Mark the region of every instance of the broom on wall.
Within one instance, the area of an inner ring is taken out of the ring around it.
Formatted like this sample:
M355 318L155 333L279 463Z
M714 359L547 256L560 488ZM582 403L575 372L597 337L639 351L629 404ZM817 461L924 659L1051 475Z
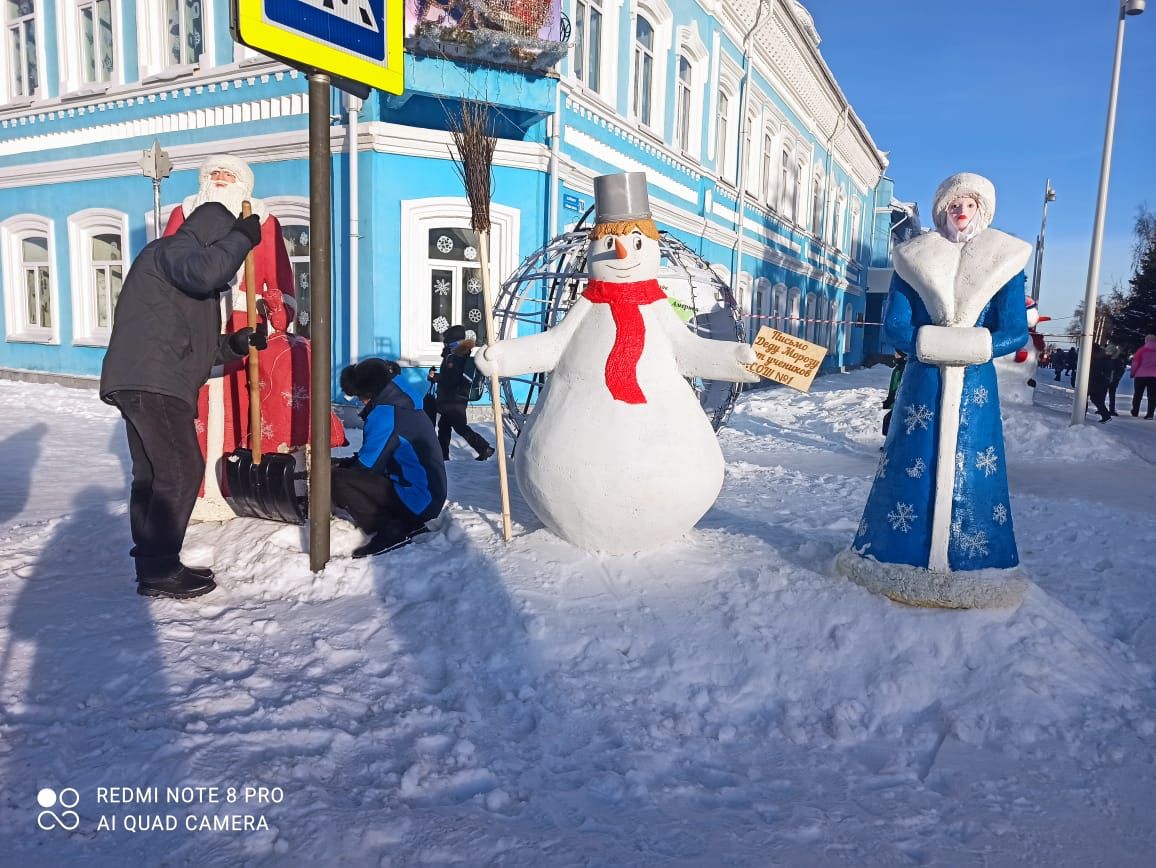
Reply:
M483 309L488 343L496 339L494 328L489 253L490 210L493 159L497 139L489 134L491 104L464 101L460 102L460 113L450 116L451 133L457 153L454 163L465 189L471 208L471 227L477 234L483 294ZM490 390L494 417L501 500L503 539L508 542L512 537L506 454L497 374L490 376Z

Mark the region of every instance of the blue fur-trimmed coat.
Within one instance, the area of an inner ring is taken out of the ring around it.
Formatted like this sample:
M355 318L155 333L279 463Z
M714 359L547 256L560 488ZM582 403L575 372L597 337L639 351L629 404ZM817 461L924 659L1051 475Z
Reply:
M853 547L858 554L885 563L936 569L932 551L936 525L946 541L946 560L950 571L1014 568L1019 562L1010 507L996 371L991 361L962 366L962 389L956 375L945 375L945 366L921 360L916 353L917 334L922 326L982 327L990 332L993 358L1022 347L1027 335L1023 265L1031 248L1026 243L989 228L964 245L956 245L936 234L923 235L895 249L896 273L891 284L885 317L887 339L909 356L894 407L892 423ZM943 425L957 426L955 454L939 467ZM951 499L941 498L937 510L937 474L950 481Z

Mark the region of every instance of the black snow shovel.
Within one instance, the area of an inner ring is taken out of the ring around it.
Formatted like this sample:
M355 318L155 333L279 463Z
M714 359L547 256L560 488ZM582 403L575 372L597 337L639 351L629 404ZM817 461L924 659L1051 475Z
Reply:
M225 476L233 509L238 515L294 524L303 524L307 517L307 498L297 493L297 482L306 475L298 472L295 454L274 453L266 455L262 453L259 360L259 351L250 346L247 359L250 419L249 430L250 449L239 449L225 459ZM250 251L245 260L244 273L247 307L247 323L250 329L257 329L257 314L253 255ZM251 212L250 202L242 203L242 217L248 217Z

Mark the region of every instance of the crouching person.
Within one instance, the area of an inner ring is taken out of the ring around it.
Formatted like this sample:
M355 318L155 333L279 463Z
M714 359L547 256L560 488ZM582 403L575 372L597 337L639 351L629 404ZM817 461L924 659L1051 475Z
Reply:
M395 362L372 358L345 368L340 375L341 391L364 402L361 413L364 423L362 447L354 457L336 460L332 469L332 505L346 510L361 530L372 535L368 542L352 551L355 558L379 554L407 544L411 538L426 531L425 523L440 515L447 494L447 479L440 445L429 417L393 380L401 370Z

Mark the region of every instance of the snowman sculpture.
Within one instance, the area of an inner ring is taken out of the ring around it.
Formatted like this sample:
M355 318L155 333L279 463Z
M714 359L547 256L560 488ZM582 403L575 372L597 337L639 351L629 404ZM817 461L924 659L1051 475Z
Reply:
M757 358L746 343L705 339L692 334L675 313L657 280L660 261L658 232L649 209L645 173L637 172L595 177L595 225L590 234L587 288L556 327L539 334L498 342L477 352L476 363L485 375L515 376L542 371L552 374L520 436L513 465L519 489L533 512L556 535L585 550L622 554L656 548L687 533L714 503L723 482L724 462L716 437L686 377L755 383L759 377L742 367Z
M1028 329L1028 340L1024 345L1014 352L996 359L994 363L996 369L1001 400L1002 404L1031 404L1040 355L1045 346L1045 337L1036 332L1036 327L1039 323L1049 321L1050 317L1040 315L1036 301L1029 294L1025 298Z

